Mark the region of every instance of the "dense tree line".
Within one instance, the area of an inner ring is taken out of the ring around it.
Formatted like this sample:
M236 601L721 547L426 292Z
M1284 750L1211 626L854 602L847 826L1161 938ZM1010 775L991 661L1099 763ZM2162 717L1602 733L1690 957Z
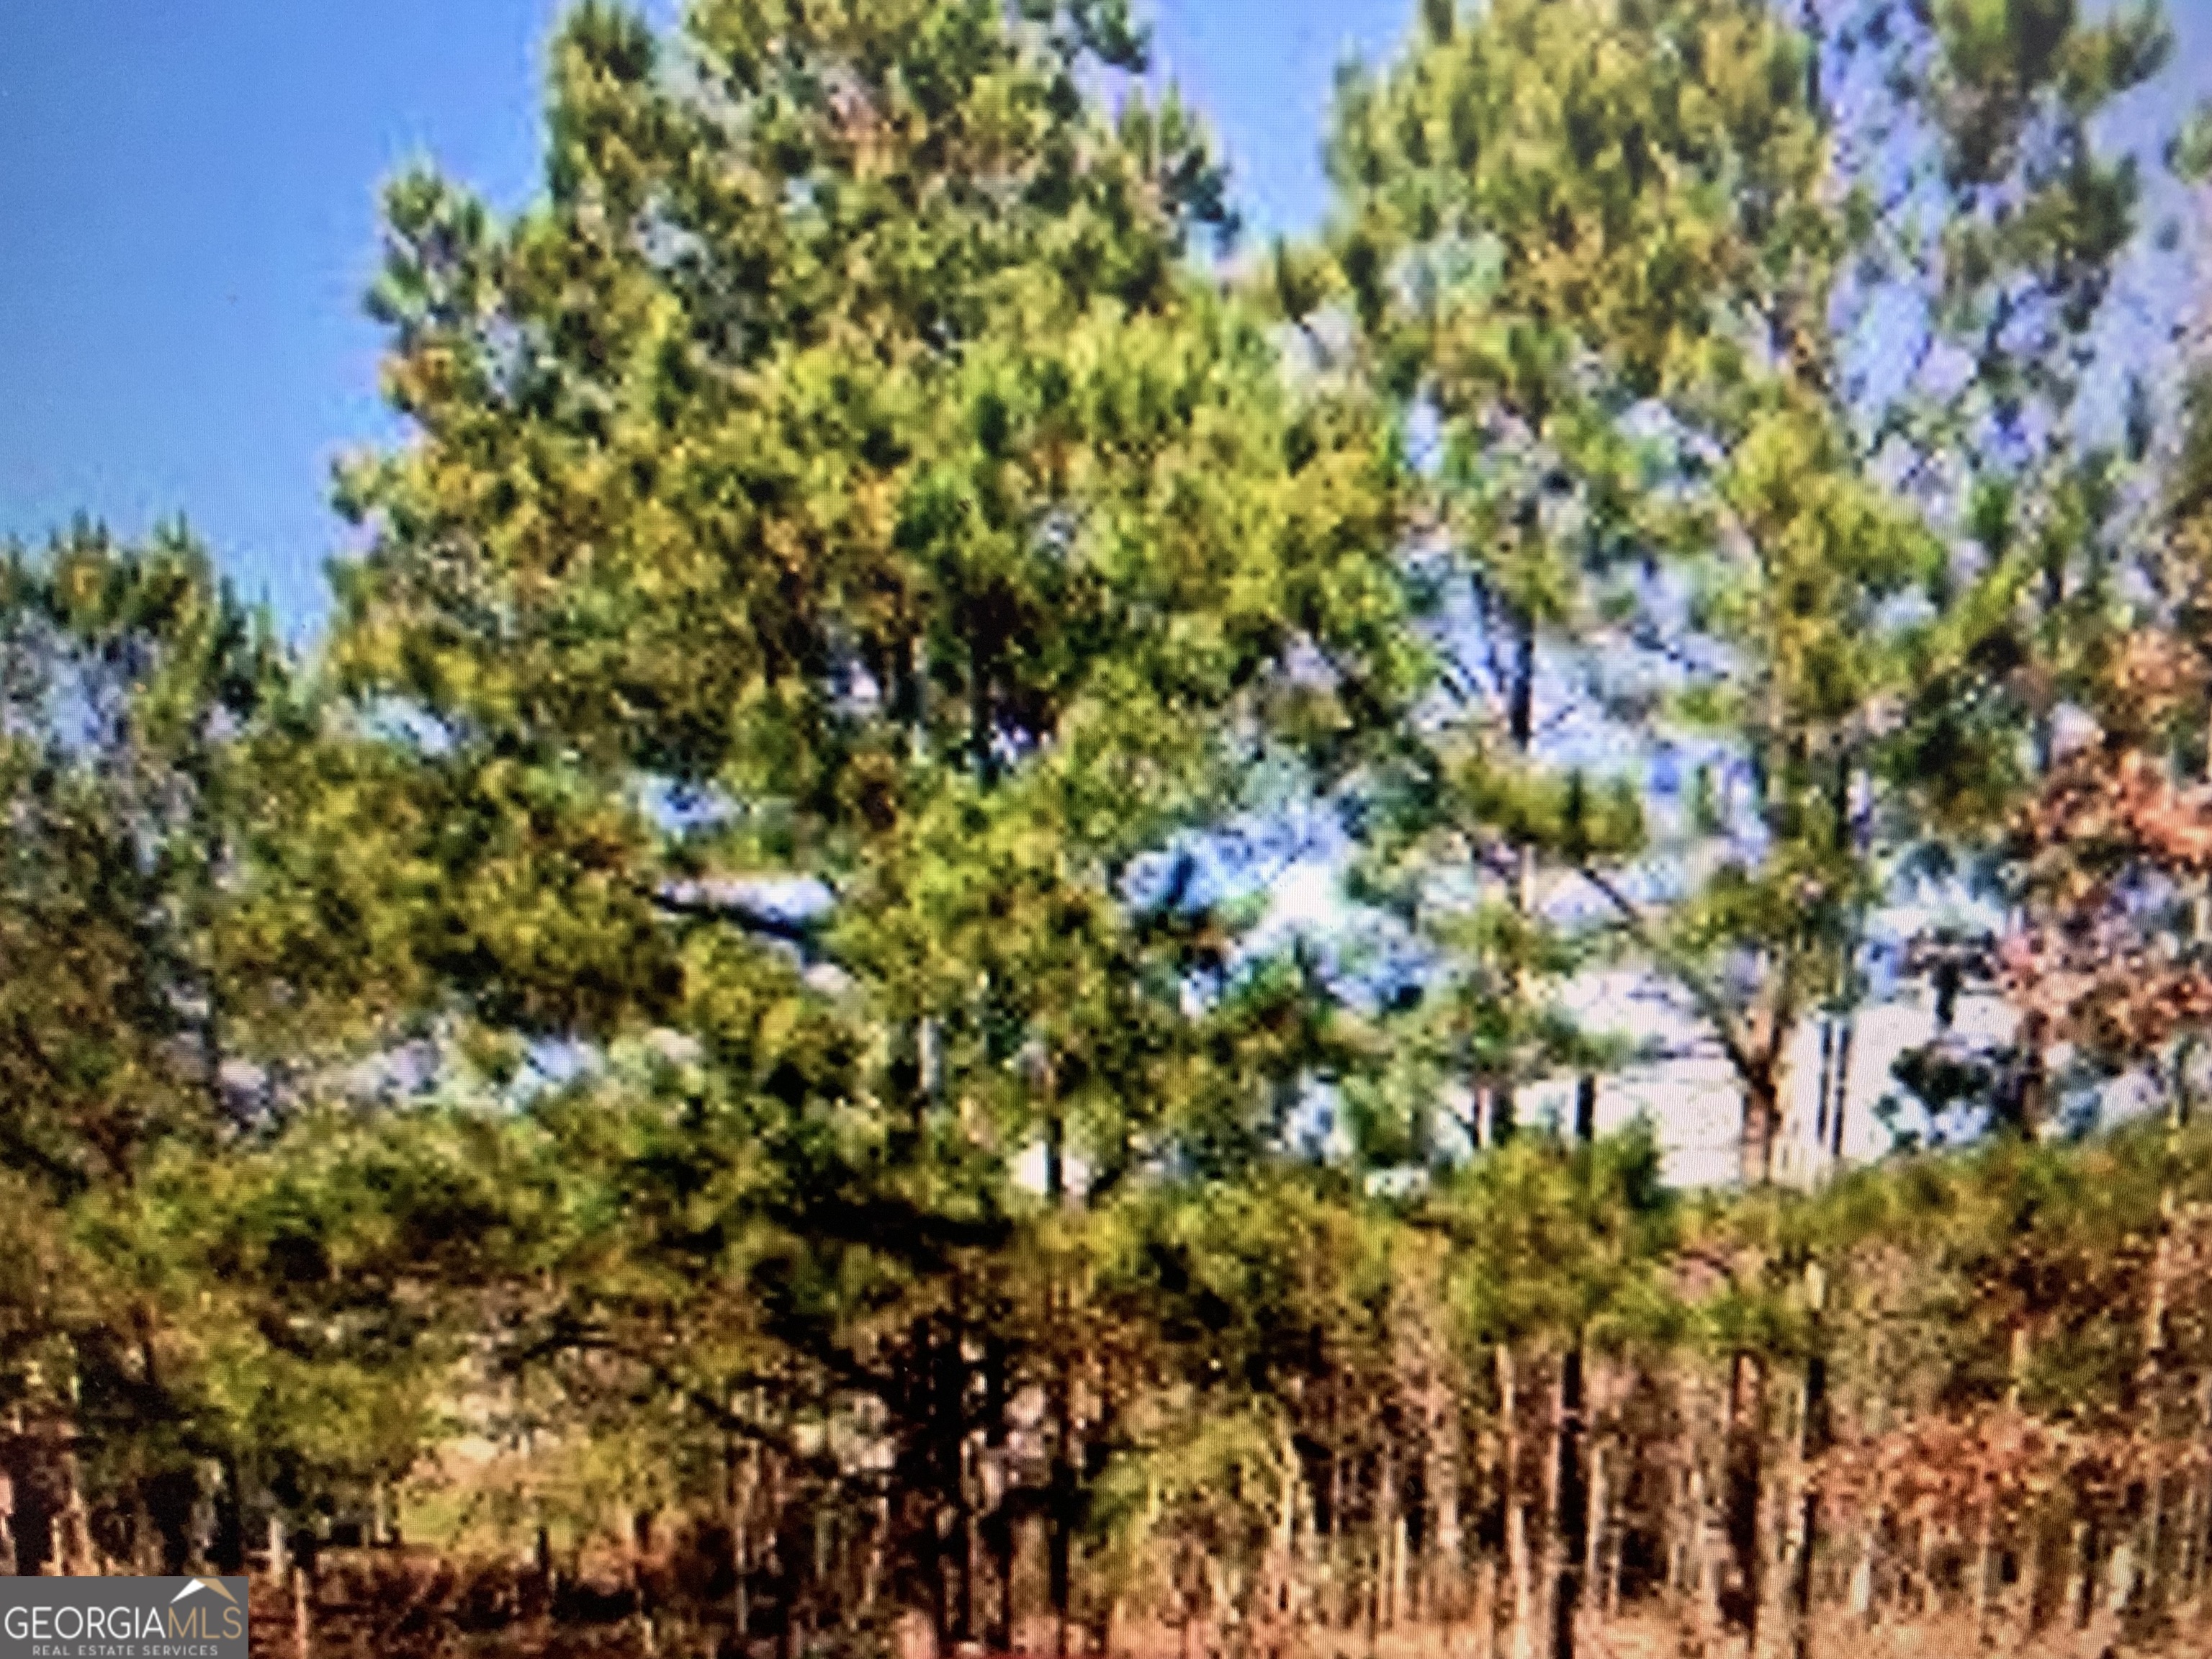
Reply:
M1698 1652L1803 1655L1856 1624L1949 1619L1996 1645L2109 1627L2179 1641L2212 1611L2212 1140L2195 1121L2212 998L2212 382L2188 371L2201 118L2142 155L2114 145L2172 51L2159 14L2044 1L1498 0L1423 4L1401 53L1339 82L1324 230L1261 250L1240 241L1229 179L1119 0L696 0L678 36L589 3L553 42L543 195L507 220L430 172L392 185L374 311L404 437L343 467L337 503L360 531L322 637L289 650L181 531L127 547L83 525L0 568L0 1501L9 1571L266 1567L356 1534L500 1552L554 1606L611 1559L642 1644L875 1651L904 1620L951 1646L1102 1652L1146 1630L1236 1656L1346 1646L1415 1625L1511 1659L1560 1655L1631 1613L1673 1620ZM1662 1126L1613 1109L1612 1078L1666 1051L1717 1061L1741 1103L1740 1182L1720 1192L1668 1183ZM1859 1020L1921 996L1933 1028L1896 1066L1899 1152L1857 1168L1841 1156ZM1321 822L1345 877L1342 927L1290 935L1268 922L1284 845ZM1957 1027L1965 994L2006 999L2003 1041Z

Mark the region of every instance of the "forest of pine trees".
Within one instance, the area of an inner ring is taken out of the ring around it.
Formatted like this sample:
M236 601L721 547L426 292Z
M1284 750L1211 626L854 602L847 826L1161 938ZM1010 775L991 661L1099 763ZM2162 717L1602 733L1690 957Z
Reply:
M538 197L510 217L428 170L390 184L374 314L396 439L344 462L335 497L355 536L319 635L289 643L181 528L129 545L82 523L0 568L0 1571L254 1571L258 1652L844 1657L901 1653L1204 1659L2200 1652L2212 1646L2212 346L2197 337L2212 115L2167 122L2168 25L2133 0L1424 0L1394 57L1342 73L1325 134L1332 205L1313 237L1256 244L1199 113L1166 87L1123 0L693 0L678 31L588 0L554 40ZM1725 1186L1670 1179L1670 1123L1619 1104L1627 1068L1701 1064L1741 1128ZM1878 1102L1895 1150L1871 1162L1850 1060L1863 1021L1904 1006L1928 1015ZM1333 914L1281 926L1284 872L1322 860ZM2000 1038L1956 1019L1962 998L2002 1006Z

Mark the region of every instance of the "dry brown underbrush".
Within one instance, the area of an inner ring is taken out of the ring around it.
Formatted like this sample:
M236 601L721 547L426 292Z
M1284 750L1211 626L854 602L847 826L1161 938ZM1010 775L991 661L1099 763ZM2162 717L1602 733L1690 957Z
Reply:
M460 1557L422 1548L326 1551L304 1581L306 1602L264 1576L252 1580L252 1659L790 1659L884 1650L902 1659L932 1659L926 1621L915 1617L870 1640L812 1638L788 1654L773 1634L741 1644L733 1638L728 1589L700 1563L594 1558L550 1589L536 1571L509 1559ZM1964 1614L1865 1622L1836 1613L1820 1620L1811 1648L1815 1659L2185 1659L2212 1654L2212 1625L2194 1608L2130 1627L2105 1612L2080 1629L2066 1620L2026 1640L1996 1620L1981 1643ZM1514 1659L1509 1632L1428 1626L1382 1632L1310 1630L1281 1651L1243 1653L1212 1632L1134 1622L1116 1630L1110 1659ZM1649 1606L1583 1628L1577 1648L1583 1659L1747 1659L1740 1638L1702 1648L1684 1619ZM1052 1656L1053 1629L1042 1620L1023 1629L1018 1646L1024 1655ZM951 1659L1000 1659L964 1646Z

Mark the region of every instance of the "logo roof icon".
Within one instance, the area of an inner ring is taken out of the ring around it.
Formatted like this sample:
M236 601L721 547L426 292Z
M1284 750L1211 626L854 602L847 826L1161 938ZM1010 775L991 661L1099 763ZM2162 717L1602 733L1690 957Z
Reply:
M236 1606L236 1598L218 1578L196 1577L187 1580L184 1585L172 1599L171 1606L204 1589L212 1590L226 1601Z

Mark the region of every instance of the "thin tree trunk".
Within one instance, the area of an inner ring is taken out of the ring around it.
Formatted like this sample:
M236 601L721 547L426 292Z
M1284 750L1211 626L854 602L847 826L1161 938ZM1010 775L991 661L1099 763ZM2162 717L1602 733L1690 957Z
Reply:
M1460 1486L1460 1419L1452 1389L1439 1377L1431 1386L1428 1413L1426 1492L1436 1524L1430 1545L1431 1569L1430 1608L1447 1628L1463 1612L1462 1536Z
M1834 1056L1837 1036L1837 1022L1832 1012L1823 1016L1820 1023L1820 1049L1817 1065L1817 1100L1814 1133L1815 1146L1825 1151L1828 1146L1834 1081Z
M220 1475L211 1559L219 1575L234 1576L244 1571L246 1551L243 1480L240 1460L235 1451L226 1451L220 1462Z
M1608 1448L1593 1427L1589 1435L1589 1496L1583 1579L1588 1606L1601 1619L1609 1619L1613 1612L1608 1571L1609 1550L1613 1539ZM1594 1419L1599 1414L1595 1406L1590 1414Z
M1091 1373L1092 1386L1086 1401L1088 1409L1079 1430L1079 1457L1077 1467L1083 1491L1093 1490L1105 1474L1115 1431L1115 1373L1110 1352L1097 1353ZM1094 1602L1089 1619L1082 1626L1094 1655L1104 1659L1109 1626L1114 1613L1114 1603L1103 1596Z
M1284 1473L1273 1534L1261 1589L1263 1616L1272 1620L1292 1620L1296 1618L1295 1593L1298 1566L1299 1504L1305 1490L1301 1465L1291 1431L1286 1424L1279 1430L1278 1456Z
M1723 1573L1719 1556L1727 1539L1725 1508L1727 1443L1724 1416L1711 1408L1703 1376L1693 1376L1691 1385L1696 1411L1691 1438L1687 1491L1691 1518L1691 1589L1694 1631L1700 1650L1711 1652L1720 1639L1724 1623L1721 1594Z
M1994 1495L1985 1492L1979 1503L1977 1517L1977 1533L1972 1583L1970 1586L1974 1645L1978 1650L1988 1644L1990 1631L1990 1609L1996 1565L1995 1538L1996 1507Z
M2021 1547L2024 1553L2019 1575L2024 1607L2014 1622L2021 1642L2032 1638L2039 1626L2044 1534L2047 1526L2045 1504L2030 1499L2021 1522ZM2008 1415L2021 1413L2032 1352L2032 1340L2027 1323L2015 1322L2010 1334L2008 1365L2008 1378L2005 1403ZM1985 1556L1981 1570L1984 1586L1996 1564ZM1990 1517L1985 1516L1984 1546L1988 1546ZM1982 1621L1978 1619L1978 1641L1982 1640Z
M1394 1458L1387 1448L1378 1460L1373 1544L1376 1559L1374 1622L1379 1629L1395 1629L1399 1613L1402 1577L1401 1550L1403 1532Z
M1378 1650L1384 1583L1387 1568L1382 1534L1379 1523L1370 1530L1370 1555L1364 1583L1363 1602L1366 1652L1371 1659Z
M994 1600L987 1640L994 1653L1008 1654L1013 1650L1014 1620L1014 1529L1008 1505L1009 1492L1006 1413L1009 1401L1009 1356L1006 1339L995 1334L987 1340L984 1361L986 1444L984 1467L988 1511L984 1527L984 1547L993 1565Z
M1811 1335L1803 1381L1793 1477L1797 1487L1789 1589L1790 1650L1793 1659L1810 1659L1812 1642L1814 1577L1820 1510L1819 1488L1813 1477L1813 1464L1827 1450L1830 1426L1827 1393L1827 1359L1820 1343L1826 1288L1825 1271L1814 1261L1806 1267L1806 1295Z
M1728 1406L1726 1499L1731 1565L1723 1612L1743 1632L1748 1648L1756 1652L1760 1596L1764 1587L1760 1519L1763 1479L1762 1457L1765 1425L1765 1366L1758 1356L1741 1350L1733 1357Z
M2069 1565L2066 1591L2067 1615L2076 1630L2086 1628L2094 1613L2099 1542L2095 1528L2087 1520L2077 1519L2072 1526L2069 1541Z
M2192 1582L2199 1622L2212 1618L2212 1466L2198 1474L2195 1486L2198 1495L2192 1529ZM2212 1374L2208 1374L2200 1385L2198 1442L2200 1457L2212 1452Z
M1827 1149L1832 1167L1841 1167L1844 1156L1846 1125L1850 1094L1850 1066L1856 1026L1855 1015L1844 1015L1838 1041L1834 1084L1832 1096Z
M1768 1075L1747 1079L1743 1087L1740 1169L1741 1182L1747 1188L1769 1185L1775 1176L1775 1158L1781 1125L1781 1106L1778 1079Z
M2021 1545L2020 1606L2014 1623L2014 1647L2027 1647L2045 1624L2051 1521L2047 1504L2033 1507L2029 1513Z
M1395 1629L1401 1621L1411 1622L1418 1614L1412 1601L1413 1582L1409 1569L1409 1526L1401 1496L1394 1488L1393 1498L1394 1512L1389 1540L1390 1554L1389 1627Z
M732 1558L734 1577L732 1614L733 1633L741 1650L750 1638L750 1582L752 1571L751 1522L754 1492L758 1477L758 1449L748 1445L741 1453L733 1447L728 1473L732 1523Z
M1347 1480L1346 1462L1339 1440L1332 1434L1330 1461L1329 1511L1326 1548L1329 1566L1328 1580L1333 1597L1328 1617L1333 1627L1342 1628L1350 1622L1351 1606L1347 1599L1346 1528L1343 1522Z
M891 1534L890 1501L887 1494L876 1500L868 1548L864 1559L861 1603L863 1609L872 1609L878 1604L884 1576L885 1557Z
M1530 611L1510 605L1508 614L1512 641L1512 659L1506 696L1509 739L1516 753L1526 757L1533 747L1534 681L1536 672L1536 622ZM1491 1091L1491 1142L1501 1146L1511 1139L1518 1127L1515 1086L1510 1079L1498 1082ZM1525 842L1517 849L1516 877L1511 898L1516 915L1526 918L1534 908L1535 848ZM1510 974L1511 995L1518 1000L1525 981L1524 965L1516 957Z
M642 1650L649 1656L656 1650L656 1632L647 1559L653 1547L653 1516L652 1510L641 1507L631 1510L629 1524L629 1579Z
M1669 1470L1669 1521L1667 1546L1667 1588L1686 1601L1696 1589L1694 1571L1698 1503L1702 1489L1696 1473L1696 1422L1686 1410L1679 1444L1689 1453Z
M783 1615L778 1622L775 1638L779 1659L794 1659L799 1649L799 1623L796 1615L798 1565L786 1551L784 1539L787 1498L786 1457L781 1451L771 1449L763 1456L763 1550L760 1565L775 1589ZM942 1651L946 1607L940 1545L933 1506L927 1534L932 1633ZM916 1380L925 1409L930 1398L929 1350L925 1323L921 1374ZM785 1428L789 1426L788 1409L779 1413Z
M41 1576L51 1571L49 1562L53 1546L52 1503L44 1432L35 1430L20 1407L9 1412L5 1446L10 1493L9 1529L19 1576Z
M2134 1537L2123 1530L2106 1559L2106 1611L2116 1618L2128 1612L2134 1601L2140 1577L2140 1567Z
M1939 1589L1935 1570L1936 1526L1933 1520L1923 1516L1917 1525L1915 1567L1918 1611L1923 1618L1936 1616L1942 1610Z
M1601 1578L1602 1591L1600 1603L1602 1617L1608 1623L1618 1620L1620 1613L1624 1551L1624 1528L1616 1512L1607 1522Z
M1072 1569L1078 1474L1076 1451L1073 1359L1067 1350L1072 1334L1066 1328L1073 1295L1054 1276L1048 1277L1046 1288L1048 1328L1057 1331L1060 1350L1052 1370L1048 1390L1052 1447L1048 1492L1048 1589L1054 1624L1054 1659L1068 1659L1072 1626ZM1064 1161L1066 1126L1056 1089L1056 1074L1048 1058L1040 1087L1046 1103L1046 1200L1052 1210L1061 1210L1067 1202Z
M1510 1345L1500 1344L1496 1352L1503 1443L1501 1455L1501 1488L1505 1544L1511 1601L1509 1659L1534 1659L1534 1571L1530 1554L1526 1505L1521 1492L1520 1445L1516 1362Z
M2179 1500L2179 1510L2175 1522L2172 1568L2170 1578L2170 1591L2174 1605L2185 1604L2193 1597L2197 1581L2197 1509L2201 1490L2193 1476L2183 1479Z
M1063 1353L1054 1369L1052 1390L1053 1445L1048 1501L1048 1578L1054 1626L1054 1659L1068 1659L1071 1627L1072 1558L1075 1497L1073 1381L1071 1361Z
M1853 1618L1869 1626L1874 1620L1875 1581L1881 1534L1883 1524L1883 1504L1879 1491L1863 1523L1860 1547L1850 1583L1847 1607Z
M93 1552L88 1516L82 1493L80 1465L74 1446L65 1441L59 1446L58 1462L63 1485L63 1503L56 1526L55 1571L58 1576L82 1577L96 1575L98 1570Z
M2183 1109L2181 1094L2177 1088L2170 1094L2164 1150L2169 1172L2161 1184L2157 1236L2151 1266L2148 1305L2146 1311L2143 1354L2138 1386L2149 1420L2149 1436L2154 1449L2161 1440L2165 1352L2173 1270L2173 1240L2179 1200L2170 1170L2178 1153ZM2141 1534L2142 1560L2136 1574L2143 1602L2154 1610L2164 1602L2160 1568L2164 1548L2165 1480L2162 1468L2155 1461L2146 1490Z
M1558 1565L1553 1585L1551 1650L1554 1659L1574 1659L1589 1539L1589 1500L1583 1456L1584 1399L1584 1357L1578 1340L1561 1355L1554 1418L1554 1526Z

